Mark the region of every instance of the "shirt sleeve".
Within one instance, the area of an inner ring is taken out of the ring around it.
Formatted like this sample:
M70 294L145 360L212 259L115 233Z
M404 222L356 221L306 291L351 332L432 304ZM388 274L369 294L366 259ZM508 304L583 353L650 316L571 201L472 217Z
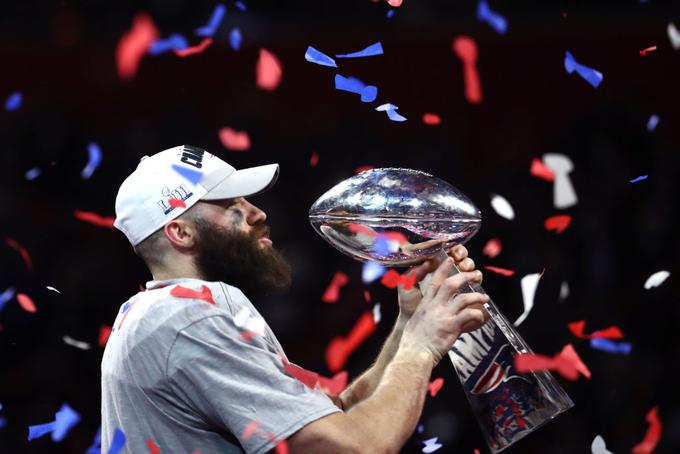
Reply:
M219 429L229 431L239 440L246 453L264 453L274 448L279 441L287 438L312 421L340 410L324 393L309 388L297 379L286 374L281 357L269 349L265 340L258 336L245 340L232 320L226 315L213 315L195 322L179 332L170 350L167 367L167 377L172 390L197 413Z

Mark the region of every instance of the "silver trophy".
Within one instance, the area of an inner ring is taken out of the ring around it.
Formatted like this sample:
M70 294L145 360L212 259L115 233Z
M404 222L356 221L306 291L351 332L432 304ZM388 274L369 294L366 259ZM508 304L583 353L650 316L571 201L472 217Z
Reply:
M447 182L421 171L396 168L378 168L365 171L341 182L322 195L310 208L309 219L315 230L332 245L345 254L360 261L373 261L385 266L406 266L422 262L424 258L435 255L445 259L447 250L470 239L481 227L481 213L468 198ZM478 330L460 335L449 352L449 356L492 453L501 451L573 406L573 402L549 372L518 373L514 367L515 354L533 352L491 300L485 305L491 319ZM464 292L474 291L484 293L482 286L468 285ZM459 272L455 266L451 274Z

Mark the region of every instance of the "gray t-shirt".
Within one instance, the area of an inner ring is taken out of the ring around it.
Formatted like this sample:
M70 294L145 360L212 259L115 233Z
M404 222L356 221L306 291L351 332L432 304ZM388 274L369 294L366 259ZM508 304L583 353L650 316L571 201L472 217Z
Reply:
M311 389L285 372L283 364L284 352L271 330L254 306L238 288L219 282L208 282L193 278L147 282L147 291L139 293L122 305L114 324L102 359L102 452L108 452L116 427L123 431L126 439L124 453L149 452L147 440L152 440L163 453L265 453L312 421L340 410L324 393Z

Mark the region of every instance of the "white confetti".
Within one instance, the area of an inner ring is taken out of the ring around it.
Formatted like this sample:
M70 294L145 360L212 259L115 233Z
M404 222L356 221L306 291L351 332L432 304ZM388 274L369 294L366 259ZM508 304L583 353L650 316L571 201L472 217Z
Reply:
M264 319L258 316L254 316L251 312L249 308L243 307L234 317L234 322L236 326L240 328L245 330L250 331L260 336L264 335L265 323Z
M672 46L675 50L679 49L680 47L680 33L673 23L671 22L670 22L667 27L667 33Z
M644 287L647 290L660 285L670 276L670 272L665 270L661 270L651 275L645 282Z
M376 280L381 277L385 272L385 268L377 262L372 261L368 261L363 264L362 271L362 281L364 284L368 284Z
M562 154L551 153L543 154L543 163L555 174L554 187L554 204L556 208L567 208L575 205L578 201L576 193L569 177L569 173L573 170L573 163L568 157Z
M49 290L53 291L57 293L61 294L61 292L55 288L51 286L49 286L45 287Z
M521 285L524 307L524 311L514 323L514 326L518 326L526 319L534 304L534 299L538 283L543 273L536 273L524 276L521 280Z
M439 437L435 437L427 440L422 441L425 445L422 450L422 452L426 454L431 453L436 451L443 446L442 444L438 443L437 438Z
M496 212L500 216L509 220L513 220L515 216L514 210L510 204L503 196L497 195L492 194L491 206Z
M373 315L374 321L376 325L380 322L381 318L381 310L380 303L376 303L373 308Z
M562 302L569 296L570 291L569 286L567 281L563 281L560 288L559 301Z
M591 445L591 448L592 454L613 454L612 452L606 449L606 445L604 440L602 436L598 435L594 438L594 439Z
M88 350L91 348L90 344L85 342L76 340L67 335L64 335L62 339L65 344L66 342L66 344L82 350Z

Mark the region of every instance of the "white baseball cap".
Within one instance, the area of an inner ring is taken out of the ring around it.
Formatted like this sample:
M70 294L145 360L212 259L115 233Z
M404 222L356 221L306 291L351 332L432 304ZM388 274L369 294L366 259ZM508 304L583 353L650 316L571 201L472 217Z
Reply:
M142 157L135 171L124 180L119 189L115 204L116 217L114 226L125 234L134 247L169 222L183 213L200 200L217 200L251 196L262 192L272 187L278 178L279 164L272 164L238 170L217 157L200 148L187 145L180 145L149 156Z

